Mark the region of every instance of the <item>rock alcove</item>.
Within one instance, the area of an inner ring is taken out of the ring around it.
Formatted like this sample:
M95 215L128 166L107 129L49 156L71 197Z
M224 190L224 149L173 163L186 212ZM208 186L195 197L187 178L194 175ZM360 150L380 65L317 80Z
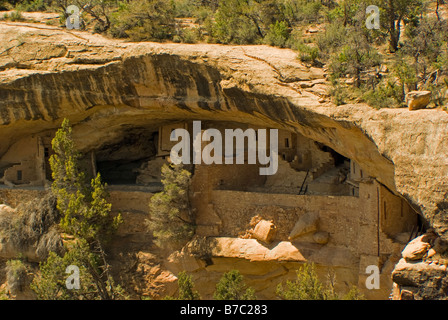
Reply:
M23 24L18 26L1 25L2 46L12 46L1 58L0 109L0 165L4 189L37 188L45 186L51 138L63 118L70 118L77 147L86 157L87 165L92 172L100 171L111 185L114 208L129 210L129 226L133 222L132 211L143 215L149 195L160 189L156 168L166 159L166 131L177 125L188 125L194 120L200 120L212 127L275 128L280 130L282 146L278 178L259 178L250 167L211 166L195 168L194 186L198 220L198 234L216 238L226 250L213 249L214 264L206 266L197 261L185 264L182 255L166 266L175 274L176 269L188 269L204 281L214 278L232 264L239 264L253 282L276 282L292 276L294 268L305 261L313 261L326 268L333 267L344 281L362 285L365 280L365 266L381 265L383 286L379 292L366 291L367 296L387 298L392 286L390 276L411 233L431 227L445 241L448 236L447 209L448 175L448 114L437 110L373 109L363 104L336 106L328 100L325 70L301 65L292 51L262 46L181 45L177 44L129 43L48 27L37 28ZM255 216L274 221L278 227L270 245L243 236ZM308 210L320 214L317 229L291 241L287 238L295 224ZM272 286L259 284L258 289L263 297L273 297ZM316 232L328 232L328 242L317 243L313 237ZM17 32L28 45L19 46ZM123 186L132 186L128 194L123 193ZM249 251L260 253L251 257ZM253 249L243 253L242 248Z

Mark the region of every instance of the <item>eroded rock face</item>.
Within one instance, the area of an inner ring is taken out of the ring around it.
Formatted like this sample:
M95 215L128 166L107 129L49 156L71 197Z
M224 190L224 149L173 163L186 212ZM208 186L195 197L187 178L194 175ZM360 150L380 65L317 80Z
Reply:
M294 52L263 46L238 47L215 45L189 45L142 43L136 44L110 40L94 35L46 26L13 25L2 23L0 30L2 53L0 57L0 131L1 135L0 154L4 153L16 140L31 134L58 127L63 117L68 117L74 125L75 138L80 149L85 152L120 140L122 133L130 127L148 126L174 119L230 120L292 130L325 144L341 154L359 163L368 173L415 205L429 222L444 237L448 236L448 225L446 221L448 183L446 178L448 171L448 113L436 110L420 110L412 113L402 109L375 110L365 105L349 105L337 107L327 102L321 103L325 95L326 83L314 81L325 78L322 70L303 66L298 61ZM296 84L306 81L316 82L311 88L301 89Z
M130 43L108 39L95 35L52 27L21 24L0 23L0 157L4 156L13 144L25 137L58 128L64 117L69 118L74 128L74 136L78 148L85 154L92 150L107 149L106 155L114 155L112 146L123 144L123 136L137 128L156 128L162 124L180 120L203 120L230 121L293 131L329 147L360 165L364 171L410 203L443 240L448 240L448 113L438 110L422 110L388 109L376 110L366 105L356 104L337 107L329 102L327 92L328 87L323 70L302 66L293 51L263 46L239 46ZM147 183L151 183L152 175L149 171Z

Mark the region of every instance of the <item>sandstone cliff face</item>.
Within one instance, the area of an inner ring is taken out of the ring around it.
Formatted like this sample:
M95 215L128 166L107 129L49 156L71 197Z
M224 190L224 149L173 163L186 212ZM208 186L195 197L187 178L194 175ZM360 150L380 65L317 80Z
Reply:
M81 151L85 152L120 142L126 130L159 125L165 121L182 119L234 121L294 131L324 144L361 165L363 169L393 192L403 197L418 211L443 239L448 240L448 113L437 110L420 110L412 112L404 109L390 109L376 110L364 104L336 106L329 102L324 70L303 66L292 51L264 46L239 46L131 43L106 39L99 36L42 25L0 23L0 156L7 152L8 148L23 137L57 128L65 116L74 124L75 139Z
M83 152L120 139L120 135L126 127L147 126L168 119L231 120L294 130L327 145L343 155L356 161L371 175L415 205L442 236L448 237L447 205L448 181L448 114L438 110L423 110L412 112L402 109L376 110L364 105L334 106L326 100L326 87L323 71L301 65L292 51L260 46L189 45L142 43L136 44L110 40L97 36L52 27L1 23L0 86L1 99L0 104L1 137L0 154L4 154L10 145L22 137L48 129L57 128L64 116L70 118L75 127L77 141Z

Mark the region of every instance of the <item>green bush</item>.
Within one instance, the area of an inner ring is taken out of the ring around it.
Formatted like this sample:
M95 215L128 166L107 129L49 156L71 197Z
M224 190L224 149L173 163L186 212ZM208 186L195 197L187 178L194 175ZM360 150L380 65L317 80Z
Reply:
M18 22L25 21L25 19L20 11L13 11L9 16L6 12L3 16L3 19L8 20L15 22L17 21Z
M371 106L378 109L383 108L390 108L397 107L401 106L404 102L404 94L401 87L394 82L390 82L385 83L381 83L373 89L366 91L362 97L365 102Z
M180 32L180 41L184 43L188 43L191 44L196 43L200 40L201 36L200 30L197 28L185 28L187 29L182 29Z
M194 284L191 278L185 271L178 273L178 282L179 290L178 299L181 300L200 300L200 296L198 292L194 290Z
M95 300L126 299L127 297L122 288L115 284L113 280L104 269L103 258L98 254L94 253L86 241L81 239L69 245L64 255L60 256L53 252L48 257L46 261L40 263L40 274L34 278L30 287L36 294L38 300ZM66 272L67 267L72 265L79 268L80 289L67 289L66 282L69 276Z
M284 289L283 284L279 284L277 288L277 295L286 300L328 300L331 296L329 290L325 288L321 282L320 282L316 273L314 264L306 264L296 272L297 277L295 281L287 281Z
M42 12L46 11L51 4L51 1L47 0L33 0L29 1L23 1L16 6L17 11L30 12Z
M292 24L305 24L316 23L320 21L323 16L324 7L321 0L286 0L278 3L282 13L287 20Z
M136 0L131 3L120 2L118 9L111 15L111 25L109 32L113 37L122 38L128 38L133 41L158 41L170 39L175 35L175 28L174 9L173 4L167 1L159 0Z
M216 290L214 294L214 300L256 300L255 291L251 288L247 288L244 283L244 279L242 275L237 270L233 270L226 273L224 273L219 282L216 286Z
M203 6L199 6L198 8L197 6L192 14L193 17L196 18L196 23L204 24L206 21L212 19L214 15L214 13L210 7Z
M179 18L182 17L191 17L193 14L196 8L196 4L194 0L174 0L173 3L173 9L175 17Z
M286 21L276 21L275 24L271 24L269 30L264 39L264 42L269 45L273 46L282 47L282 48L286 47L289 39L290 34L288 25Z
M340 50L342 45L346 42L347 36L347 31L345 27L341 24L337 23L332 23L327 25L326 30L316 38L316 44L322 56L325 60L329 60L331 56L336 52Z
M309 46L305 46L300 49L299 48L300 54L300 60L306 62L310 62L315 65L318 63L318 58L320 57L320 53L318 48Z
M338 106L348 103L350 96L348 92L348 89L340 84L339 83L338 81L334 81L328 92L330 96L333 103Z
M409 61L409 57L404 56L401 52L395 55L395 61L392 68L393 74L396 76L402 87L402 92L408 91L412 91L417 90L418 84L418 79L417 70L411 66L413 65Z
M162 299L164 300L200 300L200 296L198 292L194 290L194 284L190 276L184 271L183 271L178 274L178 297L176 298L172 296L167 296Z
M227 0L223 1L220 1L220 5L215 15L212 32L212 36L217 42L225 44L253 44L260 40L261 38L257 24L251 17L249 13L251 11L251 7L246 1L236 0Z
M320 56L320 52L318 48L314 46L306 44L302 42L297 42L293 44L292 45L292 49L296 49L299 53L298 57L302 62L313 63L311 64L316 65L318 64L318 60Z
M21 260L8 260L6 264L6 277L8 285L10 292L14 295L20 292L24 291L27 280L27 268Z
M277 295L281 298L287 300L336 300L340 298L335 292L334 288L335 282L335 276L331 274L328 275L329 284L325 287L321 282L318 277L313 263L305 263L296 273L297 277L295 281L287 281L284 288L283 284L279 284L277 288ZM363 298L360 294L356 287L352 287L348 294L343 297L343 299L355 300L359 300Z

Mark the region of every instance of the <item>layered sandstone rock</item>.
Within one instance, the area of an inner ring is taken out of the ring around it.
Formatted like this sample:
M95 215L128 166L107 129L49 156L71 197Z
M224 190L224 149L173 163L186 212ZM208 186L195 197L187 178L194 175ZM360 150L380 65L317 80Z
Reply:
M324 79L323 70L302 66L293 51L263 46L186 45L182 44L130 43L108 39L95 35L40 25L1 23L0 90L2 97L0 104L1 139L0 154L4 154L13 143L26 136L59 126L63 117L68 117L74 125L75 138L80 149L85 152L119 141L125 129L132 127L150 126L171 119L200 119L230 120L293 130L329 146L339 153L357 162L371 175L414 205L443 238L448 236L448 227L444 219L447 208L448 136L448 113L437 110L421 110L411 113L404 109L390 109L376 110L364 105L347 105L337 107L328 102L321 103L325 95L326 82L318 82L310 88L297 88L296 83Z
M295 280L297 271L306 261L315 261L319 276L324 278L332 271L337 276L337 290L346 289L344 281L352 282L356 281L352 275L357 263L357 259L348 248L320 246L315 244L293 243L288 241L274 242L268 246L254 239L245 239L226 237L210 237L206 239L196 239L180 251L171 254L165 263L166 267L176 275L181 271L186 271L191 274L202 297L206 299L210 299L223 272L235 269L239 270L245 277L245 283L257 289L257 297L261 299L277 299L276 290L278 284L287 280ZM332 266L331 270L326 266Z
M0 30L0 157L8 154L8 149L23 138L58 128L64 116L69 118L74 127L74 137L78 147L84 154L96 149L100 153L108 146L124 144L123 137L129 131L140 133L149 128L158 128L161 124L179 120L206 120L229 121L293 131L329 147L360 165L367 174L410 203L424 218L426 224L432 226L443 241L448 240L448 224L446 218L448 211L448 113L438 110L419 110L411 112L405 109L387 109L377 110L363 104L351 104L337 107L329 102L327 92L328 87L323 70L302 65L293 51L265 46L240 46L133 43L107 39L100 36L48 26L1 22ZM262 258L267 264L252 265L253 281L263 282L265 278L276 279L294 269L276 265L275 259L300 261L302 252L313 252L311 260L352 268L357 265L348 252L334 251L329 247L314 243L312 248L294 248L286 242L281 242L274 248L265 248L257 240L240 239L236 240L218 239L219 245L227 251L213 250L213 259L224 263L206 267L199 264L198 270L208 269L208 277L232 264ZM154 174L143 167L142 184L151 183ZM160 268L155 272L170 284L175 280L171 273L164 274ZM325 239L319 236L316 243L325 243ZM143 212L146 203L138 204ZM257 274L257 265L264 270ZM202 277L204 283L212 278ZM249 251L240 252L241 246Z

